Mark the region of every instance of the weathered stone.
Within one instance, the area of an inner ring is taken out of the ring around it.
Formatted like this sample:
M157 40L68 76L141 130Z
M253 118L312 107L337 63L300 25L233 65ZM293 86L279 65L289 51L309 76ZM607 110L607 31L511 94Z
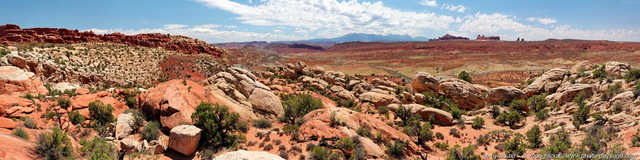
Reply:
M134 117L130 114L121 114L117 117L116 130L116 134L115 138L120 139L124 138L130 134L133 130L134 121Z
M174 127L171 132L169 139L169 148L170 148L184 155L189 156L193 155L198 147L199 141L201 137L201 132L202 130L194 126L190 125L182 125Z
M214 160L285 160L281 157L267 152L261 151L253 151L239 150L237 151L229 152L219 155L214 158Z
M524 92L517 88L509 86L503 86L501 87L493 88L488 92L486 100L490 103L496 104L502 102L508 103L509 102L513 100L523 99L527 98Z
M433 76L431 74L424 72L417 72L413 79L411 83L411 86L414 91L419 93L431 91L437 91L440 82Z
M434 124L443 125L452 125L454 124L454 120L452 114L448 112L435 108L431 107L427 107L423 105L417 104L391 104L387 107L393 111L399 110L400 106L404 107L409 108L412 113L416 115L418 115L425 119L428 119L433 118L434 120Z

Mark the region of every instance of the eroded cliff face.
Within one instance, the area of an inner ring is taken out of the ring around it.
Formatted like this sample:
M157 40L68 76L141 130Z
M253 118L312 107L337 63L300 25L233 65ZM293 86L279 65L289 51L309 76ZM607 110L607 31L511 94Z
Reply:
M221 49L208 44L206 42L183 36L155 33L132 35L127 35L120 33L103 34L103 35L93 33L92 31L87 31L71 30L63 28L39 28L21 29L19 26L10 24L0 26L0 44L6 45L19 42L37 42L60 43L100 42L106 42L140 46L151 47L158 47L187 54L196 54L201 53L219 56L224 52Z

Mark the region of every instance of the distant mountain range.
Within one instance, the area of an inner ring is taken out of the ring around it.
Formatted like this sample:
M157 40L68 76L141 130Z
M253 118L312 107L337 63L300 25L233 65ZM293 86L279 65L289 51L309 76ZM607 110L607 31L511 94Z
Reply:
M326 48L332 46L337 43L352 42L394 42L417 41L427 41L430 39L426 37L412 37L408 35L393 35L395 34L385 35L370 34L360 33L352 33L340 37L332 38L324 38L304 40L294 41L280 41L266 42L262 41L244 42L218 43L212 45L224 48L237 48L241 47L245 45L250 45L261 48L269 44L303 44L324 47Z

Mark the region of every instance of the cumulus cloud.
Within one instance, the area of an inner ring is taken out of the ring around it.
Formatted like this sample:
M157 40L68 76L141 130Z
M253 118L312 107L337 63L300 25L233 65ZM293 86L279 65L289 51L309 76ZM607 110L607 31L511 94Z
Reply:
M346 1L328 0L299 1L283 0L266 0L261 4L251 6L238 3L227 0L195 0L208 7L215 8L231 12L238 15L237 19L246 24L262 26L287 26L314 33L321 37L332 37L341 36L348 33L398 34L420 35L426 29L436 30L445 29L455 20L452 16L438 15L434 13L403 11L384 6L382 2L359 2L355 0Z
M188 27L188 25L174 24L167 24L163 26L165 27L163 28L168 29L177 29L181 28Z
M528 21L536 21L543 24L549 24L556 23L557 21L556 19L548 18L542 18L530 17L525 19Z
M463 13L467 10L470 9L462 5L453 5L445 3L442 8L445 9L456 12Z
M94 28L90 30L97 34L105 34L109 33L118 32L129 35L145 33L160 33L176 35L182 35L202 40L211 43L233 42L262 40L267 41L281 41L285 40L306 39L310 37L299 36L295 35L287 35L267 33L246 32L238 31L232 31L220 30L216 29L221 25L209 24L190 27L167 27L166 24L164 28L152 29L127 30L121 29L98 29Z
M489 34L493 35L497 34L507 40L514 39L518 37L525 38L531 40L542 40L550 38L565 39L581 39L604 40L638 40L640 34L640 30L634 29L616 29L594 30L576 29L566 25L549 28L535 27L517 22L514 16L496 13L492 14L485 14L477 13L474 15L465 16L465 18L458 28L458 33L466 35ZM533 21L539 21L539 19L534 19ZM532 21L527 18L526 20Z
M436 0L424 0L419 3L422 5L433 7L437 7L438 5Z

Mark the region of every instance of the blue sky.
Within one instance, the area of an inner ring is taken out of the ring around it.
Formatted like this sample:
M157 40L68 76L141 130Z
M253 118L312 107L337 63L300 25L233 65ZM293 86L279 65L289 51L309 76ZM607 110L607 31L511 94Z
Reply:
M501 36L503 40L515 40L518 36L530 40L542 40L552 38L564 39L568 38L580 39L627 41L640 41L640 0L583 0L579 1L561 0L358 0L182 0L58 0L5 0L0 7L0 24L17 24L24 28L43 27L66 28L84 30L91 30L97 33L107 33L118 32L129 34L156 32L185 35L213 43L222 42L295 40L317 38L329 38L341 36L348 33L397 34L434 38L447 34L472 37L480 34Z

